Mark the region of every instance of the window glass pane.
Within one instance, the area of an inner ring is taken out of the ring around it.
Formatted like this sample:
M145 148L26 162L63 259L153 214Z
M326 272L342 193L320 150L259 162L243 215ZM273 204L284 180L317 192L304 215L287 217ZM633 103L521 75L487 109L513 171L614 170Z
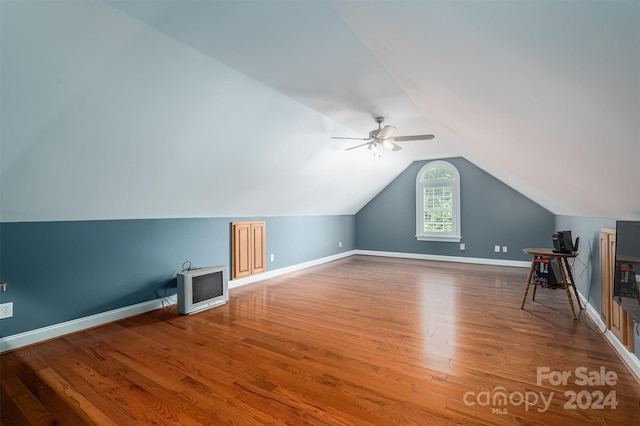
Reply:
M452 214L450 211L426 211L425 213L424 232L452 232L453 229Z
M424 188L424 209L440 208L444 208L451 209L453 204L453 195L451 186L441 186L437 187L428 187Z
M423 207L424 213L424 232L452 232L453 228L453 188L450 186L430 186L424 188L424 203Z
M439 180L454 179L454 174L448 168L440 166L436 166L431 168L427 170L423 177L423 180Z

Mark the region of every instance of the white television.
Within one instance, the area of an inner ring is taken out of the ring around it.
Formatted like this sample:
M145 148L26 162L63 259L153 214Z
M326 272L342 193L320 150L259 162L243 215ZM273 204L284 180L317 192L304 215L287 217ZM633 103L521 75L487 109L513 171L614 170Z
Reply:
M218 306L224 304L228 301L228 278L226 266L216 266L212 267L208 267L192 269L182 271L177 274L177 288L178 310L179 314L190 314Z

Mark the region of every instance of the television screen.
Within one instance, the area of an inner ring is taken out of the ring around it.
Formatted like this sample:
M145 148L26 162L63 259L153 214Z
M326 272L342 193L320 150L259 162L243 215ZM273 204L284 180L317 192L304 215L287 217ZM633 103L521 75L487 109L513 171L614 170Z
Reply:
M192 280L192 302L197 303L216 297L223 295L223 271L219 271L210 274L198 276L194 276Z
M183 270L177 274L177 305L179 314L190 314L218 306L227 302L229 298L228 289L228 282L226 265Z
M640 321L640 221L618 221L616 227L616 249L615 260L613 297L615 301L637 321Z

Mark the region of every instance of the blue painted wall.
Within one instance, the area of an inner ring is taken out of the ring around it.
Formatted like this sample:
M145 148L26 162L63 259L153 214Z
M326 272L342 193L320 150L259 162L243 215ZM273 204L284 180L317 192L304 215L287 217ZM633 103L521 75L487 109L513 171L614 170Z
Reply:
M0 337L7 336L162 297L166 285L170 295L175 294L175 276L187 259L195 266L231 265L231 222L235 220L265 220L267 224L267 254L274 254L275 262L267 261L267 269L272 270L328 256L355 249L355 217L346 216L311 216L299 217L163 219L0 223L0 276L9 282L9 291L0 296L0 303L14 301L14 316L1 322Z
M554 229L554 215L548 211L463 158L444 159L459 169L461 183L461 219L462 241L466 246L466 250L461 252L459 243L419 241L415 238L416 191L415 186L417 173L428 161L415 162L356 214L356 244L359 249L369 250L507 260L531 260L521 249L528 247L549 247ZM508 253L495 253L494 245L508 246Z

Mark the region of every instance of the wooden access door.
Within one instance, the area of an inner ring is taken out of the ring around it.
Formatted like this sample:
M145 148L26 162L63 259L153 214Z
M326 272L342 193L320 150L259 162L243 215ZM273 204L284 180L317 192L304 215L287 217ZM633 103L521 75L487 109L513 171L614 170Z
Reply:
M241 278L266 271L266 223L263 221L252 221L248 222L232 222L232 263L233 279Z
M618 303L613 300L613 296L616 238L615 230L608 228L602 228L600 234L600 251L601 317L607 327L616 337L629 351L633 351L633 321L631 317Z
M608 330L612 328L612 308L614 303L612 298L613 290L613 285L615 249L615 230L608 228L602 228L600 232L599 242L600 252L600 306L601 318L606 325Z

